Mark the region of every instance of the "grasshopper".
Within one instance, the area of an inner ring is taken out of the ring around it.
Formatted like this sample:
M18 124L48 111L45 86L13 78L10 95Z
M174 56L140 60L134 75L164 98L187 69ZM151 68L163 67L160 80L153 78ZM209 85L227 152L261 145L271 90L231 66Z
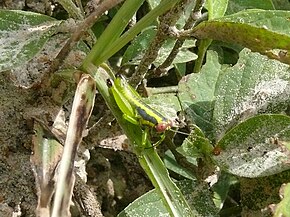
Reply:
M170 129L173 125L173 121L167 118L144 102L141 97L133 87L129 85L125 78L118 74L116 78L113 82L110 78L106 81L114 98L118 106L123 113L123 117L130 122L136 125L140 125L143 127L145 127L144 138L142 138L142 144L145 145L148 132L148 128L154 128L157 133L161 134L161 138L158 142L153 145L156 146L158 145L164 140L165 136L164 132Z

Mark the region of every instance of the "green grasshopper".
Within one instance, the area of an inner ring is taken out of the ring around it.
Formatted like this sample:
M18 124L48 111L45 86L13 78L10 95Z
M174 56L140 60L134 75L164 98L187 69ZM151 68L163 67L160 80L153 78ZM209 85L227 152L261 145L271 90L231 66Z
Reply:
M118 106L123 113L123 117L130 122L137 125L145 126L145 131L142 140L142 145L145 145L148 132L148 128L155 128L156 132L161 134L161 138L158 142L153 145L156 146L158 145L164 140L165 136L164 131L169 130L173 126L173 122L145 103L135 89L127 83L127 81L119 74L113 82L110 78L107 81L108 85L113 96Z

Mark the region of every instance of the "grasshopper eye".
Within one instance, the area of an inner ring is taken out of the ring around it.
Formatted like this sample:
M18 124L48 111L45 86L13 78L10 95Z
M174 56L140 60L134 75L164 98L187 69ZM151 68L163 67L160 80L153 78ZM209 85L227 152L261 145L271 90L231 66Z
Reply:
M113 85L113 81L111 79L107 79L107 85L108 87L112 87Z

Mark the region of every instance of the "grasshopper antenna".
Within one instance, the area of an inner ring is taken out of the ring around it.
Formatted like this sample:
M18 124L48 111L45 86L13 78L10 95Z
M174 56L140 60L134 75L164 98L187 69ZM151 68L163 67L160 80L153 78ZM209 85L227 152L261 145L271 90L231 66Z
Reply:
M184 132L172 129L169 129L170 131L184 135L188 136L191 134Z

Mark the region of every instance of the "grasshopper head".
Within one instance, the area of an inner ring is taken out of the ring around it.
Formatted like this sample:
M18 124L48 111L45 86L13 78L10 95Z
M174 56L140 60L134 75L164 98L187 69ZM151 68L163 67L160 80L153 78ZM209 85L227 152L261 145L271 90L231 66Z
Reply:
M169 129L173 126L173 124L171 120L166 121L168 122L164 122L158 123L155 127L156 131L160 133L161 133Z
M107 86L110 87L112 87L114 82L112 79L107 79L106 83L107 81Z

